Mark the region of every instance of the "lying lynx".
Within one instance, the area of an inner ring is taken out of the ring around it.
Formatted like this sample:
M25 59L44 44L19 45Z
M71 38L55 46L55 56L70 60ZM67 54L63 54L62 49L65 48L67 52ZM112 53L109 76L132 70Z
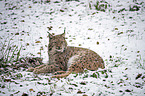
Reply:
M93 70L97 70L100 66L100 68L104 68L104 64L103 60L98 54L93 51L88 49L75 47L67 46L67 43L65 39L65 31L63 34L54 36L53 35L49 33L49 43L48 47L49 63L45 65L42 65L38 67L34 68L29 68L28 71L32 71L37 74L42 73L52 72L56 72L56 71L64 74L56 75L52 76L52 78L62 78L67 76L71 73L73 72L78 73L83 72L84 69Z

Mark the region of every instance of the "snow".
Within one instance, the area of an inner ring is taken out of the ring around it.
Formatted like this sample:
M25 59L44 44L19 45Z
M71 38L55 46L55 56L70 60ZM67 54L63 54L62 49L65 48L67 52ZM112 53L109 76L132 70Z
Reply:
M46 92L46 96L47 95L53 94L53 96L60 96L58 95L67 96L83 96L81 95L96 96L100 95L103 96L127 96L131 95L136 96L144 96L145 94L145 55L145 20L145 3L138 5L141 7L139 11L129 11L129 7L134 5L136 3L131 0L105 0L112 6L109 8L107 8L106 12L98 11L92 6L92 9L90 10L88 5L90 1L91 6L92 5L97 3L94 3L101 0L85 0L80 0L80 2L74 1L66 2L59 0L57 0L61 3L55 3L56 0L51 0L52 1L48 3L40 2L40 0L7 0L0 0L0 21L1 25L0 34L0 40L3 42L13 37L13 41L15 45L22 46L21 57L27 57L31 56L40 57L40 54L37 53L41 51L41 57L44 59L43 62L47 62L48 60L47 47L48 43L47 32L58 34L62 34L66 26L66 34L68 45L80 47L88 48L96 52L104 59L105 63L105 69L108 72L100 73L104 70L100 69L97 71L88 71L83 74L71 74L67 77L59 80L57 79L51 78L52 74L44 74L36 75L30 72L19 70L15 73L10 73L14 76L2 74L0 78L0 96L8 96L11 94L20 96L24 93L29 94L29 96L34 96L40 92ZM15 82L4 82L2 78L7 78L17 77L18 73L22 74L22 77L14 79L10 79ZM94 73L99 74L98 78L90 76ZM139 3L144 2L144 0L133 0ZM138 74L142 74L141 78L135 79ZM118 12L124 8L128 11ZM52 26L52 30L48 30L47 27L49 27ZM81 84L81 82L85 82L85 85ZM1 88L4 84L5 88ZM142 87L134 87L138 85ZM19 33L19 36L14 34ZM35 42L40 41L40 44ZM82 93L77 92L81 91ZM37 3L33 2L37 1ZM43 48L43 50L39 50Z

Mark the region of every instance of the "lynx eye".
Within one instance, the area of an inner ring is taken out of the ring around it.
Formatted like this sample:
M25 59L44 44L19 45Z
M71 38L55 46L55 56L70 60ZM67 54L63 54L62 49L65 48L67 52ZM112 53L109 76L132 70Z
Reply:
M49 48L49 51L53 50L51 49L53 48Z
M54 41L51 43L55 44L58 42Z

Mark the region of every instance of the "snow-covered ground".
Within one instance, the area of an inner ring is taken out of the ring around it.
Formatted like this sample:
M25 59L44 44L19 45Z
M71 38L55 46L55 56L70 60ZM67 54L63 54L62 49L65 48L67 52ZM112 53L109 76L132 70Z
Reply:
M107 7L105 12L101 11L95 9L94 5L98 0L80 0L80 2L74 1L67 2L58 0L51 0L51 2L47 3L43 0L0 0L0 41L5 42L13 37L13 41L16 46L21 46L22 44L21 57L30 57L34 56L36 57L40 57L40 53L43 58L43 62L47 62L48 58L47 52L48 38L47 39L48 31L51 33L59 34L63 33L65 26L66 28L66 36L68 43L68 45L88 48L96 52L104 59L105 63L105 70L100 69L97 71L87 71L83 74L72 74L65 78L59 80L50 78L52 74L46 74L36 75L32 73L20 70L15 73L12 73L8 75L2 74L0 78L0 96L8 96L11 94L15 95L20 96L25 93L31 96L42 94L57 96L61 95L64 96L130 96L128 95L137 96L145 96L145 5L144 0L106 0L107 3L105 3ZM130 8L134 6L139 6L139 11L132 11ZM52 30L48 30L47 26L48 27ZM52 29L50 28L52 25Z

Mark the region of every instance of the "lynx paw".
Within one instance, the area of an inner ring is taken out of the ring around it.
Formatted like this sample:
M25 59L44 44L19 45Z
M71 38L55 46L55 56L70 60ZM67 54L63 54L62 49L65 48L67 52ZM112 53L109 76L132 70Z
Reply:
M66 73L59 75L55 75L50 78L62 78L67 77L70 73L71 75L71 71L67 71Z
M30 69L29 67L27 71L29 72L33 72L34 70L33 66L32 68L31 66Z
M33 73L37 74L41 73L40 70L41 69L34 69Z
M33 72L34 74L47 73L50 71L48 70L46 70L45 67L40 69L35 68Z
M61 74L67 72L65 71L58 71L53 74L57 75L55 74Z

